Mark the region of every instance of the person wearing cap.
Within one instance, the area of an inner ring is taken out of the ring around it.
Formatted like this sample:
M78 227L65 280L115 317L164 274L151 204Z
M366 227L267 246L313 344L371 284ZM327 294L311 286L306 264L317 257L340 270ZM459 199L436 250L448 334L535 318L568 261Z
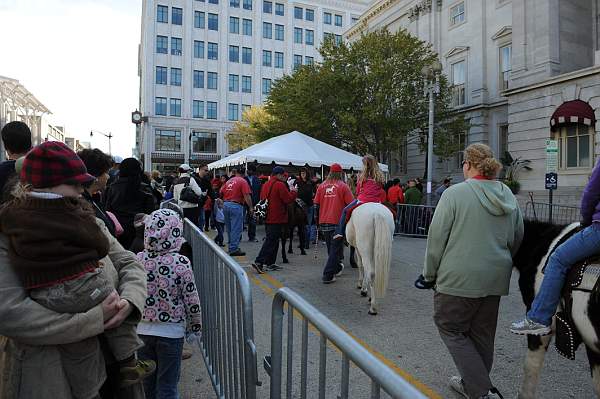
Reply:
M159 207L149 185L143 182L143 172L141 163L136 158L127 158L120 163L119 176L116 182L109 186L106 193L106 210L113 213L123 228L123 233L117 238L124 248L129 249L136 235L136 230L134 224L135 215L139 213L150 214Z
M238 169L233 169L231 178L221 187L220 192L223 203L223 210L225 221L225 225L228 236L229 244L229 256L243 256L246 254L238 247L242 236L244 217L244 204L246 204L251 214L253 211L253 206L251 196L251 189L247 182L242 176Z
M120 387L136 386L139 390L130 397L140 397L141 379L153 372L154 364L136 361L135 354L142 344L135 331L146 299L145 271L132 254L124 249L110 234L85 200L80 198L84 186L96 181L80 158L64 144L59 142L46 142L31 150L24 159L20 175L20 182L14 191L14 198L0 210L0 264L8 266L0 268L0 301L11 306L0 306L0 335L4 336L3 355L0 359L0 370L12 370L0 378L0 398L40 398L45 397L68 398L97 397L106 376L105 362L116 360ZM97 337L103 333L107 343L104 355Z
M183 189L189 186L196 195L200 198L206 197L207 193L202 191L196 180L191 176L192 168L187 164L181 164L179 167L179 178L173 183L173 198L178 202L178 206L182 208L185 218L187 218L200 228L201 228L200 221L200 216L202 209L199 205L199 203L188 202L180 199Z
M8 122L2 129L1 134L2 141L8 159L0 164L0 201L3 202L9 199L10 195L10 191L14 185L18 182L18 177L16 173L15 165L17 160L24 157L32 147L31 132L29 128L25 123L18 121Z
M326 180L318 186L314 201L315 208L316 222L324 236L327 247L327 252L331 254L332 244L332 239L337 225L342 214L343 209L352 202L354 198L348 185L342 179L343 170L340 164L335 163L330 166L330 172ZM339 271L326 269L323 274L323 282L331 282L335 281L335 275ZM343 246L336 246L337 264L341 263L343 256Z
M280 240L284 228L287 228L288 222L287 205L291 204L297 197L297 189L294 185L286 186L287 177L283 168L277 165L273 170L270 179L262 186L260 200L268 200L267 216L265 221L266 237L261 249L252 266L261 275L265 270L278 270L282 268L275 264Z
M110 170L109 171L109 179L107 183L107 187L113 184L118 178L120 171L120 164L122 163L123 159L122 157L118 156L113 156L112 161L112 166Z

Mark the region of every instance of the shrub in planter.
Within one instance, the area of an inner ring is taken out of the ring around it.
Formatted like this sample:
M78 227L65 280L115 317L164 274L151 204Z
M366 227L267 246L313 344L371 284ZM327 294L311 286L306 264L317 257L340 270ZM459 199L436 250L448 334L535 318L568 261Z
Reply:
M520 189L520 184L518 181L514 180L504 180L504 182L509 188L513 194L518 194L518 193Z

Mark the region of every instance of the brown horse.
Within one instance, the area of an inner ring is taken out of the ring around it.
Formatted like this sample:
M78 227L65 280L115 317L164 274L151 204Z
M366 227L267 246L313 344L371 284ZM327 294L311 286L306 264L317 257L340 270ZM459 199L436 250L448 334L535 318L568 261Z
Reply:
M297 227L300 244L301 255L306 255L305 248L305 227L307 224L307 217L306 208L301 206L297 200L287 206L288 220L288 226L282 233L281 241L282 255L283 263L289 263L286 254L285 245L286 247L286 242L289 238L289 245L287 253L289 254L293 254L292 244L293 242L294 231Z

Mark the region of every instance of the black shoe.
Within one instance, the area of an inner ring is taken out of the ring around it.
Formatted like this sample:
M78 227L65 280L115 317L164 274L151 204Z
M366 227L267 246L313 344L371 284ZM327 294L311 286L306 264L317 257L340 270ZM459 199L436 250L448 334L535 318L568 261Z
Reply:
M335 276L328 277L324 276L323 275L322 282L325 284L330 284L335 282L336 280Z
M271 271L276 271L281 270L284 268L276 264L273 264L271 265L266 266L266 270Z
M235 250L237 251L231 252L230 251L229 256L235 257L244 256L245 254L245 252L244 252L239 249Z
M264 272L263 265L261 263L255 262L250 265L255 269L258 274L264 274Z
M249 237L248 242L255 242L253 243L259 242L256 238L250 238Z

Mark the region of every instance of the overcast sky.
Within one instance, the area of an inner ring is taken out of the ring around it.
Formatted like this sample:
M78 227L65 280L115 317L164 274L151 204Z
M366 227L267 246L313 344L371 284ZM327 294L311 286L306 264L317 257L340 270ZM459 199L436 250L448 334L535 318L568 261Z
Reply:
M53 114L53 123L65 126L69 135L88 141L90 129L113 133L112 154L128 157L135 143L135 129L131 121L131 112L138 107L139 79L137 75L137 54L141 28L140 21L142 0L0 0L0 75L17 79L43 103ZM92 140L93 146L108 152L108 139L96 134Z

